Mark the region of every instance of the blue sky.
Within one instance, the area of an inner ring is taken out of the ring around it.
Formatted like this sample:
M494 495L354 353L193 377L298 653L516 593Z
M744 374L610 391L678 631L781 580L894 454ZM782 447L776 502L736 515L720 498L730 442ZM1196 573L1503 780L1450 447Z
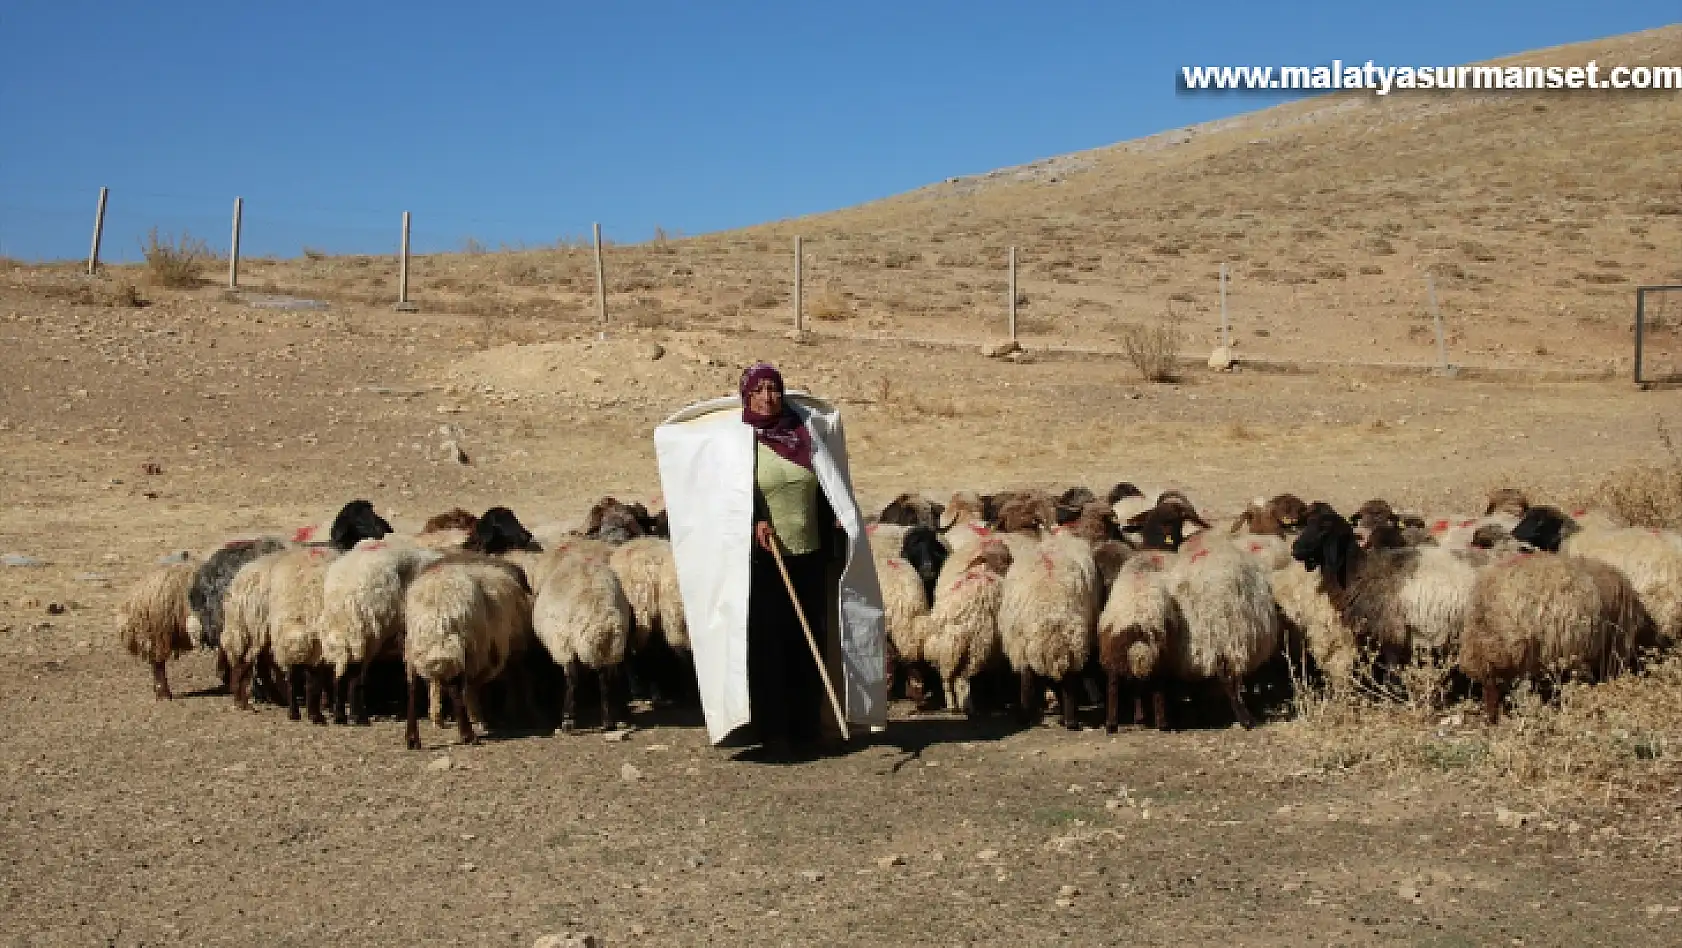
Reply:
M339 252L392 250L402 209L413 211L416 252L455 249L470 236L490 246L536 244L587 233L595 220L617 241L647 240L656 225L690 235L844 207L939 180L1119 141L1261 107L1276 101L1251 95L1177 92L1180 65L1301 64L1372 59L1381 64L1454 64L1664 25L1682 18L1677 2L1412 2L1407 4L1207 2L1197 4L932 2L758 3L373 3L104 2L9 0L0 9L0 254L29 259L84 256L98 187L112 188L105 257L131 260L147 227L190 231L223 250L233 196L246 198L245 253L292 256L308 245Z

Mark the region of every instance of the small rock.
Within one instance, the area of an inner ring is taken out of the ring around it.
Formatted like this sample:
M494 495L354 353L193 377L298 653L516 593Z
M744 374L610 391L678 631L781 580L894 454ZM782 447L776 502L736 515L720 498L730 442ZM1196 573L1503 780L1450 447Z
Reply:
M1060 908L1070 908L1074 905L1073 900L1066 898L1059 898L1055 900L1056 906Z
M651 752L662 752L670 749L669 745L661 743L647 745L644 751Z
M172 552L158 558L156 562L160 565L169 565L189 562L191 559L191 552L182 550Z
M1209 368L1221 371L1229 370L1234 362L1233 354L1230 348L1222 346L1214 349L1207 360Z
M9 567L39 567L45 565L45 561L34 557L20 554L6 554L0 557L0 564Z
M647 934L647 929L644 925L634 923L629 927L629 931L632 936L640 937Z
M627 782L635 782L643 779L643 774L640 769L629 763L622 764L620 773L621 779Z
M447 756L441 756L428 763L427 769L432 772L444 772L451 769L452 763L451 759Z
M889 868L906 865L906 860L904 856L899 854L895 854L878 858L877 865L881 868Z
M477 870L476 864L470 862L468 863L463 863L460 867L462 871L469 872L473 872Z
M823 881L826 875L823 872L815 870L803 870L800 874L803 879L810 883L815 883Z
M666 353L665 348L658 343L651 343L644 349L644 357L651 361L660 360Z
M1080 894L1079 888L1073 885L1062 885L1058 891L1058 897L1062 899L1071 899Z
M688 868L693 870L702 868L706 865L706 861L704 857L697 855L692 855L685 858L685 864Z
M1421 896L1420 890L1410 885L1403 885L1397 889L1397 896L1404 900L1416 902L1420 900Z
M604 733L602 736L605 741L611 743L618 743L627 741L631 734L630 729L622 729Z
M981 349L981 355L990 358L1001 358L1022 350L1020 344L1014 340L1004 339L1006 340L997 340L984 344Z
M1022 350L1018 349L1009 353L1005 357L1006 361L1018 364L1026 364L1031 363L1035 360L1030 354Z
M460 840L464 842L469 842L476 839L476 835L471 833L460 834Z
M66 607L62 604L58 602L49 602L45 608L46 613L50 615L63 615L66 611Z
M992 849L986 849L978 852L976 858L982 861L992 861L999 858L999 851Z

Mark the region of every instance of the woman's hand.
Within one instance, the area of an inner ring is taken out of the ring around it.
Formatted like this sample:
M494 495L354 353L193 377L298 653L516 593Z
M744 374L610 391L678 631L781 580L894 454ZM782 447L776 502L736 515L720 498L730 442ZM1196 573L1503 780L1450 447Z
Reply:
M770 523L766 521L760 521L755 524L754 531L754 538L759 547L768 553L773 551L772 545L775 541L775 535Z

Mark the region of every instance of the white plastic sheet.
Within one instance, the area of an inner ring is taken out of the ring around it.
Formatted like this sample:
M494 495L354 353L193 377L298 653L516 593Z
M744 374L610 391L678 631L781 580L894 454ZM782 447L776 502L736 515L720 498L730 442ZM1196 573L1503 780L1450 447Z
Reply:
M679 583L689 626L700 696L710 738L714 745L751 720L747 670L747 615L751 568L755 443L753 429L741 421L740 399L730 395L688 406L655 427L654 440ZM885 642L882 597L861 515L853 497L840 414L833 406L804 392L789 391L784 399L804 421L813 438L813 468L830 506L848 536L847 558L835 599L840 629L842 680L835 682L848 724L879 727L886 724ZM814 631L823 646L822 624L812 615Z

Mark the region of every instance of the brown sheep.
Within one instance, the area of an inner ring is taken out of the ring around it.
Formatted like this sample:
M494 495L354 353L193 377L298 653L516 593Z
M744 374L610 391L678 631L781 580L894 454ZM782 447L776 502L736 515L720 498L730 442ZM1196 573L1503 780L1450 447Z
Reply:
M156 569L143 576L128 593L120 609L119 638L128 652L151 665L154 678L154 694L157 699L172 699L166 674L166 662L196 647L189 625L191 614L188 597L197 564L177 563Z
M1499 488L1490 493L1484 514L1486 516L1499 512L1508 514L1514 517L1523 517L1530 507L1527 496L1520 490L1513 488Z

